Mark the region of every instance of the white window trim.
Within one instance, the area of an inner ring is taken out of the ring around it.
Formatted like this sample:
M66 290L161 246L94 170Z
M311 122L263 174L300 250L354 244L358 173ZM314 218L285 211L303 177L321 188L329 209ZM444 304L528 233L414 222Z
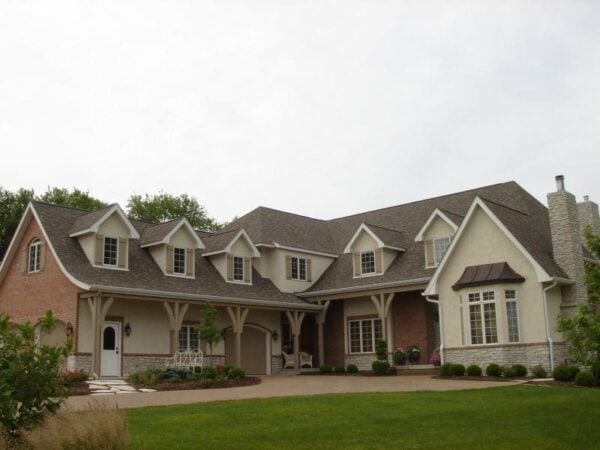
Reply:
M107 238L117 239L117 254L116 259L117 263L116 265L102 264L92 264L93 267L111 270L124 271L129 271L128 263L129 243L128 238L127 240L126 247L127 245L126 264L124 268L118 267L119 249L119 243L118 245L119 238L111 236L104 236L103 243L103 247L102 251L103 253L102 257L104 262L104 250L106 239Z
M179 333L183 328L187 328L186 339L187 349L185 350L191 350L190 345L190 329L198 326L198 324L183 324L180 329L180 330L177 335L177 347L179 352ZM201 345L200 334L198 330L198 350L202 351L201 350Z
M375 354L376 349L375 326L375 322L382 320L378 318L362 319L357 319L347 318L348 354L356 355L365 354L369 355L371 354ZM362 322L371 321L372 341L372 346L373 350L367 352L361 350L364 348L363 343ZM359 328L360 344L361 352L353 352L352 349L351 329L350 328L352 322L359 322Z
M365 277L377 275L382 275L377 273L376 263L375 258L376 258L375 254L375 250L367 250L365 251L361 251L360 254L360 270L361 272L360 277ZM373 272L363 272L363 268L362 259L364 253L372 253L373 255Z
M503 314L499 311L498 304L498 300L497 291L494 289L484 289L472 290L467 293L466 300L467 306L466 310L468 315L469 343L469 346L487 346L498 345L502 343L499 323L500 315ZM495 304L496 342L487 342L485 322L484 304ZM480 317L483 342L479 344L473 343L472 326L471 327L470 308L471 305L480 305ZM483 300L483 292L493 292L494 296L494 300ZM468 299L470 294L475 294L478 293L481 299L477 302L472 302Z
M517 289L513 289L503 288L504 298L504 311L506 322L506 340L508 344L516 344L521 343L522 339L522 335L520 322L519 294ZM507 305L509 303L514 303L515 305L517 327L518 341L510 341L509 319ZM512 291L515 293L515 297L510 299L506 298L506 291Z
M27 273L32 274L41 272L41 240L37 239L30 243L27 254ZM34 247L36 253L35 258L36 263L37 261L37 266L34 270L30 270L31 252Z
M452 243L452 239L451 235L446 237L431 239L432 244L433 256L433 260L430 264L427 260L427 247L424 248L425 254L426 268L438 268L441 263L445 257ZM437 263L435 262L436 256L436 249L435 242L448 239L449 241L448 245L444 253Z
M108 236L104 236L103 241L103 255L102 253L103 261L103 266L106 267L114 268L118 268L119 254L119 238L117 237ZM112 239L116 241L115 263L116 264L109 264L104 262L105 258L106 246L107 239Z
M173 247L173 275L180 276L186 276L187 270L187 249L182 247ZM175 269L175 263L176 255L175 255L177 250L183 250L183 272L176 272Z
M291 256L290 262L291 266L291 280L298 281L307 281L308 277L307 270L307 259L305 258L295 256ZM304 260L304 278L300 278L300 260ZM297 277L295 278L294 279L293 272L294 260L298 261L297 262Z
M242 256L237 255L233 255L232 266L232 278L231 282L241 284L251 284L250 282L246 282L245 280L246 276L245 271L244 257ZM242 278L240 279L235 278L235 264L236 258L241 259L242 263Z

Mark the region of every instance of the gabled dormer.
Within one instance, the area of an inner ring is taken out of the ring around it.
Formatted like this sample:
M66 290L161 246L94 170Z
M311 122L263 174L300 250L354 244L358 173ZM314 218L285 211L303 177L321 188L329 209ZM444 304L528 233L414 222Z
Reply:
M399 252L405 252L403 244L404 236L401 231L386 228L370 224L362 223L344 249L344 253L349 253L353 255L353 277L359 277L380 275L384 273L395 258Z
M260 253L244 229L239 229L210 235L205 238L207 250L202 256L208 257L226 281L231 283L248 284L252 284L252 258L260 258Z
M121 270L128 270L129 256L129 239L139 239L139 234L118 204L114 204L107 207L80 217L71 228L69 236L77 239L91 264L96 267Z
M195 231L187 219L181 218L152 226L144 229L141 237L140 246L148 250L158 266L159 266L165 275L191 278L195 278L195 249L205 249L204 244Z
M454 214L436 208L429 217L415 238L415 242L423 242L423 246L425 254L425 268L434 268L438 266L445 254L458 228L457 224L451 217L456 219L461 217Z

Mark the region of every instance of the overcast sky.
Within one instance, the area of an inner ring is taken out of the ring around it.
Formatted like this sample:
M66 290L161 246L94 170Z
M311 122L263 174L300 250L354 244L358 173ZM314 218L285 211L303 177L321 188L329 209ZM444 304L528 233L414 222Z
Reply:
M514 179L545 203L545 193L554 189L554 174L565 174L568 191L600 201L600 1L492 2L322 1L108 1L2 1L0 10L0 185L6 188L32 187L41 192L49 185L82 188L107 201L125 204L130 193L190 193L221 221L263 205L320 218L330 218Z

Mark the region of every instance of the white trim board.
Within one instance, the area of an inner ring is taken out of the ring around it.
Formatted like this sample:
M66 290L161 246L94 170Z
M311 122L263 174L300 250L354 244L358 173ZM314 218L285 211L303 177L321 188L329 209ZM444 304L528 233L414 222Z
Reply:
M145 248L157 245L164 244L168 244L175 233L184 225L188 230L196 244L194 248L199 249L205 249L205 245L195 231L192 226L186 218L181 218L179 219L174 219L179 221L179 224L174 227L162 240L149 243L140 246L141 248Z
M125 224L129 230L130 236L128 236L132 239L139 239L140 237L138 232L133 226L121 208L117 203L109 207L106 213L89 227L87 229L70 234L69 237L75 237L90 233L97 233L99 229L103 222L109 218L112 214L116 212Z
M456 233L458 227L447 215L443 213L440 209L436 208L429 217L424 225L420 230L415 238L415 242L420 242L424 240L424 235L426 231L433 222L437 216L438 217L445 221L454 231Z
M342 253L351 253L352 251L351 249L355 241L360 235L360 233L364 231L368 234L376 241L378 248L384 248L402 252L406 250L403 248L395 247L386 245L376 234L375 232L371 230L367 224L363 222L359 227L344 249Z

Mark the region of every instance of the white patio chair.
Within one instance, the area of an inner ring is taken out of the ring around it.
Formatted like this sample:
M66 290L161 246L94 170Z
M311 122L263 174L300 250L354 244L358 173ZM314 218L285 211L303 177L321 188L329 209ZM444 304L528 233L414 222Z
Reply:
M300 368L305 368L305 367L309 368L313 368L312 357L312 355L305 352L300 352Z
M283 369L290 368L295 369L295 354L287 354L289 353L282 352L282 354L284 358L284 362Z

